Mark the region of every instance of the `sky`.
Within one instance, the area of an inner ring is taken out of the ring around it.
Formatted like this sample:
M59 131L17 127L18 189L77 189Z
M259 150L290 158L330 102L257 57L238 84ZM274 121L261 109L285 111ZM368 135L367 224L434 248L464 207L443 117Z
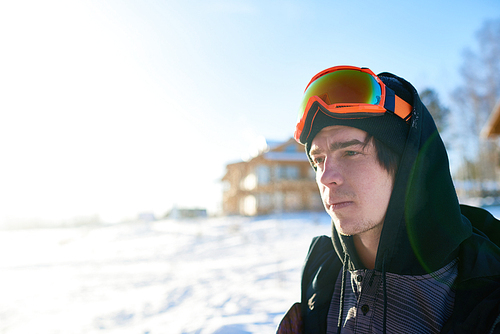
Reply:
M297 108L304 88L314 74L334 65L352 65L369 67L376 73L388 71L407 79L419 90L433 87L444 102L459 83L463 49L476 46L476 33L486 20L500 18L500 2L496 0L406 2L391 0L375 3L366 1L222 0L144 1L50 0L42 1L0 1L0 152L2 160L0 171L0 222L35 219L58 220L97 215L104 221L118 221L147 211L162 216L174 206L204 208L215 213L221 208L222 182L226 164L240 161L262 137L272 140L287 140L293 133Z

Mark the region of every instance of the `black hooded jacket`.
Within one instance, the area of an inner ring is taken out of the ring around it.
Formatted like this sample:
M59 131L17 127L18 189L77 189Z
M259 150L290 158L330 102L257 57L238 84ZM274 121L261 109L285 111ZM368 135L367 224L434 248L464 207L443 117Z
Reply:
M435 271L458 258L458 275L454 288L456 292L452 316L443 326L442 333L500 333L500 324L495 331L491 331L500 318L500 247L500 222L483 209L459 205L450 173L446 150L430 114L421 101L415 88L405 80L389 73L378 74L383 81L396 80L412 93L413 111L409 130L395 180L392 194L381 234L374 270L384 273L393 273L403 275L424 275ZM332 225L332 237L318 237L313 240L303 270L301 307L305 333L326 333L326 320L336 280L342 267L348 270L364 268L356 253L352 238L340 235Z

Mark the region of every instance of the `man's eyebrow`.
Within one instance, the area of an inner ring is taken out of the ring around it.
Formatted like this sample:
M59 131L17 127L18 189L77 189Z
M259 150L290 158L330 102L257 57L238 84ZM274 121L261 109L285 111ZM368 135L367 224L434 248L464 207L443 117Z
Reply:
M360 145L364 147L365 145L366 147L366 143L360 141L356 139L354 139L349 141L343 142L335 142L331 144L329 148L331 150L329 151L334 151L352 146L356 146Z
M334 151L345 148L353 146L357 146L359 145L365 147L366 145L367 144L356 139L352 139L354 140L347 141L343 141L331 143L329 147L329 151ZM322 148L321 150L319 147L315 147L310 151L309 155L315 155L323 153L322 152Z

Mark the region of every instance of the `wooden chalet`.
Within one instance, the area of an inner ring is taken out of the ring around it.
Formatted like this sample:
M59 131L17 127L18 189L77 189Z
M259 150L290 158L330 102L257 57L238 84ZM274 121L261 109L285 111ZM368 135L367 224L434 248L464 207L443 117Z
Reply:
M497 190L500 183L500 149L498 145L500 137L500 101L498 101L496 105L493 109L487 122L482 131L481 136L497 142L496 150L494 159L496 179L496 188Z
M226 165L226 173L222 180L224 184L223 201L223 213L229 215L244 215L251 216L285 212L312 211L319 211L324 210L315 180L315 173L310 165L303 147L292 138L285 142L277 143L266 143L257 155L247 161L234 163Z
M500 101L499 101L494 108L486 125L483 129L482 134L481 134L483 137L490 138L498 137L500 134Z

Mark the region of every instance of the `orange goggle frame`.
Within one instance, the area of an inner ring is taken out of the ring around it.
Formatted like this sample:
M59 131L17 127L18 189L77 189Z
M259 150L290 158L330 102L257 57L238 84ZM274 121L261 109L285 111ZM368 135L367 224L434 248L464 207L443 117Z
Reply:
M325 70L314 76L306 87L299 111L299 116L294 135L295 140L302 144L306 143L311 131L315 116L321 112L333 118L346 119L357 119L383 115L387 112L393 113L407 121L411 117L412 106L400 98L377 77L370 69L351 66L337 66Z

